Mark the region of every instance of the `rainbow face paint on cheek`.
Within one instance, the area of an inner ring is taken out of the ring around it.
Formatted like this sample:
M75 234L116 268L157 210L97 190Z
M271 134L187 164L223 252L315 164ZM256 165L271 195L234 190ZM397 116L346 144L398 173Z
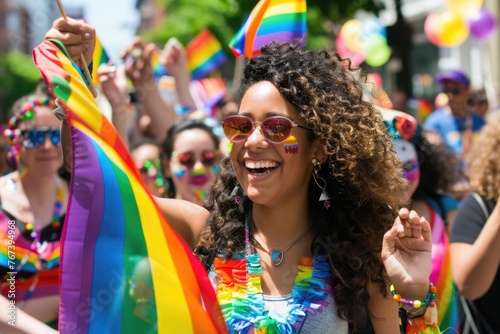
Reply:
M227 147L227 150L228 154L231 154L233 150L234 143L232 142L230 142Z
M187 174L186 170L178 167L173 170L173 174L176 179L183 179L186 175Z
M289 154L297 154L298 152L298 143L296 139L293 135L289 135L291 136L283 143L285 150L286 153Z
M418 159L415 159L404 164L409 166L405 168L404 175L405 178L410 184L411 185L416 183L419 182L420 176L420 172Z

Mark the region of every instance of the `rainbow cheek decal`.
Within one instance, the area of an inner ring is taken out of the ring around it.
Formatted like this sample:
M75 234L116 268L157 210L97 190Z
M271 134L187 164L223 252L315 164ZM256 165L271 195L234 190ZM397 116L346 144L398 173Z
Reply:
M404 171L404 176L408 181L411 185L412 185L419 181L420 177L420 171L419 166L418 159L415 159L410 162L409 161L410 166L408 169Z
M231 154L233 150L234 143L232 142L230 142L227 147L227 150L228 154Z
M298 152L298 143L296 139L292 134L283 144L284 144L285 152L288 154L297 154Z
M175 168L173 171L174 177L178 179L183 179L186 175L187 174L185 169L179 168Z

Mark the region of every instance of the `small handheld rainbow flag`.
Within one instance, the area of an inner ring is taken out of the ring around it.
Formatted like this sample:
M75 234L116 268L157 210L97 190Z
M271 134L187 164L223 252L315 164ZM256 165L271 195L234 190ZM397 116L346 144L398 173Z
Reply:
M92 64L92 73L93 83L96 85L100 84L99 83L99 77L97 73L99 66L103 64L107 64L110 60L110 58L107 53L99 39L96 34L95 43L95 47L93 55Z
M96 102L82 79L83 75L69 57L62 43L56 40L47 40L33 50L34 61L51 91L66 111L72 132L72 157L71 190L61 247L59 332L67 333L227 333L214 293L204 269L185 244L171 228L142 182L126 147L113 126L98 109Z
M258 55L262 46L274 41L295 43L299 41L304 46L306 42L307 24L306 0L260 0L236 35L231 41L229 45L235 56L239 57L243 55L248 58Z
M208 75L211 72L226 62L227 58L220 43L211 32L210 30L204 29L192 40L191 40L186 47L186 52L188 60L188 67L191 72L193 79L198 79Z

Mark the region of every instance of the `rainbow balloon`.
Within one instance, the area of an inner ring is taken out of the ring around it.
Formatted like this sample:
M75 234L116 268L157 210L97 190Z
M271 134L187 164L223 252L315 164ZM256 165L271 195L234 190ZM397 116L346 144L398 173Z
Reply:
M59 331L65 333L227 333L217 302L205 271L186 245L169 226L144 185L126 147L112 125L98 109L96 102L84 82L82 74L69 57L62 43L56 40L47 40L33 50L34 60L50 90L67 112L72 131L72 161L71 192L61 249L61 274Z

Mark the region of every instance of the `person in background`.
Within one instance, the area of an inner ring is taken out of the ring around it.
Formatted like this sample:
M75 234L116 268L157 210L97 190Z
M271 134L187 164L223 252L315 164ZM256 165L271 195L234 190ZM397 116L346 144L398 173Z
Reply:
M167 196L169 192L169 183L164 176L164 158L160 144L152 138L142 138L133 144L130 149L130 154L136 165L146 186L152 195L162 197Z
M467 75L461 70L451 70L437 75L435 79L441 86L448 98L447 105L439 108L432 112L424 121L424 129L435 132L441 136L443 141L457 154L459 161L459 165L465 176L467 173L467 168L464 160L470 149L474 134L478 132L485 122L482 117L471 110L467 102L471 94L470 87L470 81ZM455 185L452 194L457 200L462 199L470 190L466 175L462 180Z
M437 301L438 309L438 322L441 329L459 330L459 296L454 285L450 264L449 235L458 205L454 198L447 194L460 176L455 154L445 143L431 144L422 133L422 127L415 118L408 114L393 110L383 110L384 121L390 134L393 138L395 147L404 167L404 176L408 182L408 186L400 198L400 206L406 206L424 216L430 221L432 233L432 264L431 281L438 282L436 285L438 296L448 296Z
M62 163L62 152L60 142L59 120L53 115L54 101L45 94L30 94L19 99L12 108L11 115L5 135L10 147L9 157L15 171L0 177L0 240L3 260L0 264L1 277L0 284L1 293L0 302L3 310L0 322L0 333L50 333L56 331L50 328L57 328L59 304L59 242L61 237L68 196L68 184L58 176L58 170ZM16 327L8 325L8 303L14 303L16 310ZM11 278L15 279L15 297L11 295Z
M219 139L214 133L211 127L206 124L204 120L200 119L178 120L169 130L166 137L161 146L166 158L166 169L165 173L169 187L167 197L181 199L200 204L204 203L208 193L220 169L220 162L221 154L219 150Z
M490 120L482 129L473 144L472 149L467 159L470 172L469 179L472 192L464 198L456 216L452 231L450 248L452 269L455 282L461 294L472 302L472 308L477 309L476 320L480 333L500 333L500 319L496 310L500 309L500 207L499 203L500 189L500 118Z

